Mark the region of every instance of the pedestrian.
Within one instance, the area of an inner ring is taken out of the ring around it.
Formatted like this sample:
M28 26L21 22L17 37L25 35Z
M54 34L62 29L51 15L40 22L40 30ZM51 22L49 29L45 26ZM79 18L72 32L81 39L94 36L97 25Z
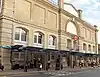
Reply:
M48 70L50 67L50 59L48 62Z
M38 70L39 72L40 68L41 63L40 58L38 58Z
M82 65L81 60L79 63L79 66L81 69Z
M73 69L75 66L75 61L73 61Z
M1 63L0 65L0 68L3 72L4 68L4 67Z
M40 71L42 68L42 63L40 63Z
M63 64L61 62L61 71L63 68Z
M27 72L27 66L28 68L27 64L26 62L24 71Z

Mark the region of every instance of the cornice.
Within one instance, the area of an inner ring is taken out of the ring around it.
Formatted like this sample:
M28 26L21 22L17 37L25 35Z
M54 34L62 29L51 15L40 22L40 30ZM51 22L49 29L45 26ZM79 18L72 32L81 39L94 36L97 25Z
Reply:
M47 1L41 0L36 0L35 2L43 5L44 6L48 7L56 12L60 11L59 10L58 6L54 5L51 3Z
M67 36L71 38L73 38L74 34L68 32L62 31L61 30L61 35L63 35ZM95 44L94 42L83 39L85 38L81 36L79 36L79 40L83 41L88 43Z
M72 37L76 35L68 32L63 31L65 30L61 30L61 34L69 37L74 38ZM83 37L79 36L80 40L85 38L83 38Z
M93 30L95 30L95 28L90 24L83 20L78 17L77 17L74 15L70 13L63 9L61 9L61 13L71 18L75 18L77 22L81 22L81 24L84 24L82 25L92 29ZM42 3L42 5L50 7L50 9L54 10L54 11L58 12L59 10L58 6L54 5L53 4L43 0L36 0L36 2L41 3Z
M42 27L43 26L36 25L32 23L26 22L19 20L13 18L5 15L2 15L0 18L1 21L3 19L11 21L14 23L22 24L23 25L35 28L47 31L56 33L57 35L58 33L58 29L57 31L50 29Z
M71 18L75 18L75 21L81 23L82 25L92 29L93 30L95 30L95 28L90 24L83 20L78 17L77 17L74 15L70 13L63 9L62 8L61 13L62 13L67 16Z

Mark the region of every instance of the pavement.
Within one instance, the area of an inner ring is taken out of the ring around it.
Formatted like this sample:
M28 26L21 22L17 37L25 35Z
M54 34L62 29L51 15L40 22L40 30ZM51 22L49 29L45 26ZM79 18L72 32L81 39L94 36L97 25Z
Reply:
M49 70L47 71L43 70L39 71L31 69L30 70L29 68L27 72L23 72L25 71L20 69L18 70L12 70L0 71L0 76L4 76L7 75L5 76L17 75L21 75L25 74L23 75L31 74L42 73L52 75L58 75L63 74L61 75L66 74L71 74L72 72L76 72L88 70L92 70L94 68L90 67L82 67L84 68L75 67L74 69L72 68L65 68L62 70L57 70L59 71L55 70Z

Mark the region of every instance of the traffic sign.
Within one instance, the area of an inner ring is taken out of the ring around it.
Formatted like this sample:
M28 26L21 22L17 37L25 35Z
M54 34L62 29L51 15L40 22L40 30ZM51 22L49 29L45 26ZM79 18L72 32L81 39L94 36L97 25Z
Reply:
M80 38L76 35L74 37L75 42L76 41Z

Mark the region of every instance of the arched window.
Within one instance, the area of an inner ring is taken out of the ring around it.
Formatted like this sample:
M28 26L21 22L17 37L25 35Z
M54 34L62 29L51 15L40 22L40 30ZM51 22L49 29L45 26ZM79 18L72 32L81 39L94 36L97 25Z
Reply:
M91 51L91 45L88 45L88 51Z
M71 22L70 21L67 25L67 27L66 31L73 34L77 35L77 31L75 25L76 24L74 24Z
M72 49L72 41L69 39L67 39L67 49Z
M87 51L87 47L85 43L83 43L83 50L86 51Z
M49 45L54 46L55 46L56 41L56 37L51 35L49 37Z
M15 28L15 40L17 41L21 41L19 42L23 41L26 42L27 40L27 31L21 28Z
M27 38L28 30L18 27L16 29L15 27L15 32L14 37L15 35L14 40L14 44L16 45L20 45L27 46ZM21 52L18 52L14 53L14 54L13 58L16 59L24 59L23 54Z
M77 42L75 41L73 41L73 49L76 50L77 48Z
M43 45L43 37L44 39L43 35L44 37L43 33L39 32L35 32L34 35L34 44L38 46L39 45Z
M93 52L95 52L95 46L93 46Z

